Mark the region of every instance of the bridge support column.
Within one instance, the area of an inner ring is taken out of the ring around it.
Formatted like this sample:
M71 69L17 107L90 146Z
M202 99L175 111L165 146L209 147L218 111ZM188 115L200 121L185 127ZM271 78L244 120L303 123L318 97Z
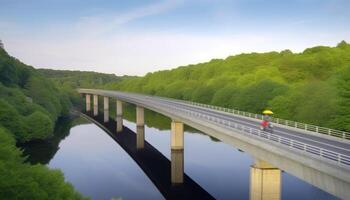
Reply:
M94 93L93 98L94 111L93 115L94 113L94 116L97 116L98 114L98 95L95 95Z
M257 160L254 165L251 166L250 171L250 200L280 200L281 198L281 170L275 167L264 161L258 160Z
M171 153L171 182L174 184L179 184L183 183L184 169L184 154L183 149L173 150L172 148Z
M136 125L139 126L144 126L144 108L139 106L137 106L136 109Z
M116 100L116 116L117 130L115 131L120 132L123 130L123 119L122 114L123 116L123 110L122 101L118 100Z
M105 123L109 121L109 97L104 97L104 121Z
M139 106L136 106L136 116L137 134L137 140L136 145L137 143L137 149L141 149L144 148L145 133L144 132L144 108Z
M123 110L122 101L118 100L116 100L116 115L118 116L122 116L123 114Z
M183 124L184 123L173 120L171 123L171 148L172 150L176 150L183 149L184 147L184 137Z
M86 104L86 110L88 113L91 109L91 95L90 94L86 94L85 96Z
M173 120L171 123L171 181L174 185L175 184L183 183L184 163L183 149L184 147L184 131L183 124L184 123Z

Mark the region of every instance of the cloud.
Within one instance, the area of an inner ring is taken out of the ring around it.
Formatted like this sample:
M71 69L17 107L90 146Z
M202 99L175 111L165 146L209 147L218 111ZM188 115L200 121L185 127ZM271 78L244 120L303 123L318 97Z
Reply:
M81 17L79 22L77 23L76 27L79 32L85 32L88 30L89 36L97 36L106 32L114 30L135 20L154 15L157 15L163 13L179 6L184 0L166 0L162 1L156 3L132 9L128 11L120 13L111 13L103 15L87 16Z

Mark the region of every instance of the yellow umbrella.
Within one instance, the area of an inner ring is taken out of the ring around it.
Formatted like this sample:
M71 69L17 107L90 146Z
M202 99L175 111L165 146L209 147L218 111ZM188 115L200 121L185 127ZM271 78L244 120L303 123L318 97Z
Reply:
M272 114L274 113L270 110L265 110L264 109L263 114L268 114L266 115Z

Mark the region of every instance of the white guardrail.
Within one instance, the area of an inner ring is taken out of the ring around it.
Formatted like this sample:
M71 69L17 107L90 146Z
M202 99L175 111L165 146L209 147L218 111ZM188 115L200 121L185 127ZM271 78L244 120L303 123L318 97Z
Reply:
M272 122L279 124L288 126L308 131L324 134L331 136L350 140L350 133L348 132L332 129L303 123L277 118L272 118ZM259 114L256 114L242 111L221 107L205 104L187 101L181 101L192 105L193 105L216 110L234 114L257 119L263 119L263 115Z
M350 167L350 156L329 150L323 148L308 144L295 140L278 135L268 132L262 131L262 130L249 127L230 121L221 119L204 114L197 112L192 111L179 107L167 105L164 106L174 111L181 111L181 113L185 113L188 115L202 119L203 119L209 122L215 123L230 129L239 130L240 132L250 136L252 135L260 138L266 140L281 144L295 150L310 154L319 158L325 159L332 162L342 166Z

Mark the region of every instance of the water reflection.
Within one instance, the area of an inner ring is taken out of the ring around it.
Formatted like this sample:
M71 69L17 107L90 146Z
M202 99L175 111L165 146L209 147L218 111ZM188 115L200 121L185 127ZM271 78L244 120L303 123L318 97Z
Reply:
M93 115L96 116L98 115L98 106L96 105L94 105L93 111Z
M181 184L183 183L184 165L184 151L181 149L172 149L171 152L171 182L174 184Z
M142 124L142 126L137 126L136 132L137 138L137 149L142 149L144 148L145 134L145 128Z
M104 121L105 123L109 121L109 111L110 110L106 109L104 111Z
M117 133L123 131L123 120L122 116L118 115L116 117L116 124L117 122L116 129Z
M92 120L109 134L111 138L115 140L129 155L140 167L151 180L166 199L214 199L212 196L183 172L183 151L174 151L174 153L171 162L155 148L147 142L145 140L143 149L137 148L137 139L138 135L125 126L122 132L115 132L118 123L111 121L108 123L103 123L103 116L94 116L90 113L86 113L86 117ZM181 183L181 185L173 184L171 183ZM144 130L140 129L141 133L144 133Z
M69 134L71 128L77 125L91 123L75 114L70 115L72 116L67 117L59 118L56 124L53 137L49 139L45 140L37 140L29 142L24 144L20 144L19 148L23 149L23 154L26 158L26 161L32 164L48 164L50 160L54 157L56 153L59 149L59 143L66 138Z

